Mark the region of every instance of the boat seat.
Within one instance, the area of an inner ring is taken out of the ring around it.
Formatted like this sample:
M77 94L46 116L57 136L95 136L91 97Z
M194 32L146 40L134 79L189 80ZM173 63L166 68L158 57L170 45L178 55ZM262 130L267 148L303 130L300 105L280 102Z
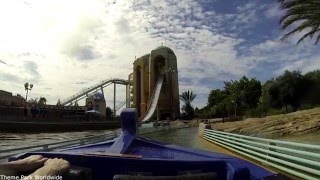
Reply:
M213 172L211 172L209 173L190 174L186 175L168 176L150 176L132 175L115 175L113 178L113 180L213 180L218 179L217 174Z

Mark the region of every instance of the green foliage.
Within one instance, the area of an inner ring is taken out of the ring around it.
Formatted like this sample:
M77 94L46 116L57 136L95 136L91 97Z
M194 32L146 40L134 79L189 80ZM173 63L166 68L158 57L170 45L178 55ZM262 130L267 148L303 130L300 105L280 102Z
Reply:
M28 100L28 104L31 106L37 106L38 104L38 98L31 98Z
M47 101L45 97L40 97L38 103L38 105L42 106L46 105L46 103Z
M190 90L183 92L180 96L180 100L185 104L182 107L182 112L183 110L186 114L187 112L188 117L192 119L194 116L194 109L192 105L191 106L192 101L196 98L196 94L192 91L188 91Z
M56 106L61 107L61 102L59 98L56 104Z
M261 86L261 83L255 79L249 79L245 76L238 80L233 80L225 82L225 85L223 89L215 89L211 91L208 97L208 101L207 106L201 109L197 109L195 113L197 117L202 118L231 117L237 115L237 116L254 117L259 117L286 113L295 111L299 109L303 109L315 107L320 104L320 70L315 71L303 75L298 71L285 71L284 74L278 77L267 81Z
M286 28L291 30L283 36L282 39L283 40L296 33L305 32L303 31L307 32L298 40L297 44L298 44L308 37L311 38L316 38L315 44L319 43L320 37L320 27L319 29L320 23L320 0L278 0L281 4L282 9L286 11L286 12L280 20L281 29L285 30Z
M219 89L215 89L211 91L208 98L208 106L211 107L216 105L222 102L227 96L227 93L226 95L225 91Z
M244 75L240 80L236 80L226 81L225 85L223 90L217 89L212 90L209 95L208 99L207 110L202 112L202 116L217 117L224 117L240 115L245 112L247 108L251 108L256 107L259 101L261 94L261 84L258 80L254 79L249 79Z
M277 86L278 90L278 95L277 95L279 99L286 108L286 109L288 113L288 109L287 108L289 104L295 108L293 109L297 109L300 105L299 101L301 93L303 93L303 89L301 88L302 80L302 76L300 72L294 71L293 72L285 71L285 73L277 78L275 84Z

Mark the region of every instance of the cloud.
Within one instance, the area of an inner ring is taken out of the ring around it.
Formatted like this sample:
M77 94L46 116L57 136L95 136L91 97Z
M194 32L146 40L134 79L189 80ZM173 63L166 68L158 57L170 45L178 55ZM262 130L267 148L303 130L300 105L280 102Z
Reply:
M301 46L297 47L292 39L283 43L279 42L278 21L278 10L274 3L262 2L247 0L240 3L235 1L226 1L166 0L162 1L150 0L84 0L80 2L76 0L50 0L45 2L39 1L31 1L27 7L23 2L14 2L0 3L0 20L3 24L0 30L0 52L1 58L9 59L4 63L11 63L12 67L2 66L2 82L9 79L22 82L26 81L34 83L38 94L47 94L48 103L56 103L58 98L62 100L76 93L81 90L106 79L115 78L127 79L132 70L132 65L134 58L150 52L154 48L163 44L173 49L178 60L180 91L189 90L195 91L198 95L194 105L200 107L206 105L208 93L214 88L222 87L225 80L236 79L244 75L267 79L285 69L300 69L304 71L314 68L319 67L319 54L316 48L312 48L306 43ZM113 100L113 87L108 87L104 90L109 107ZM125 88L118 86L117 91L117 102L125 99ZM17 82L17 88L8 84L2 86L20 92L20 82ZM222 3L222 7L216 5ZM49 94L47 88L51 88Z
M98 58L101 56L100 53L95 50L93 46L87 45L76 45L72 47L71 47L64 52L68 56L76 58L78 60L90 60Z
M78 82L74 82L74 84L78 84L82 85L83 84L87 84L89 82L87 81L76 81Z
M131 28L129 23L127 19L125 18L121 18L115 22L116 30L121 34L126 35L126 34L131 32Z
M20 83L24 81L17 75L9 73L6 73L0 72L0 81L4 81L14 83Z
M3 60L0 59L0 63L6 65L8 64Z
M267 10L266 10L264 14L269 18L277 18L279 19L284 13L283 9L282 11L279 4L280 3L273 3L269 5Z
M25 61L24 63L24 67L25 71L33 77L38 78L40 77L40 75L38 71L38 66L35 62L31 61Z

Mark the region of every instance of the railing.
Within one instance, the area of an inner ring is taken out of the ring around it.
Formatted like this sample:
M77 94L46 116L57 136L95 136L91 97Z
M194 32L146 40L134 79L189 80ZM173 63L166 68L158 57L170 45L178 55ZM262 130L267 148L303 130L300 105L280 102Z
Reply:
M5 159L12 156L20 153L24 153L34 151L40 151L38 150L45 151L49 151L57 149L67 148L79 145L83 145L90 144L103 141L114 139L119 134L116 132L114 133L110 133L102 135L87 137L88 138L71 139L73 140L62 141L50 143L38 145L27 146L8 149L0 150L0 160Z
M116 111L117 111L123 106L126 104L127 100L124 101L119 103L116 107Z
M228 149L257 161L298 177L305 179L320 179L320 145L314 145L283 141L267 139L229 133L207 129L205 129L203 137L207 140Z
M97 89L101 89L99 88L107 86L113 83L127 85L131 83L127 80L114 78L115 79L110 79L102 81L101 82L83 90L77 93L70 97L69 97L62 101L61 105L64 106L73 101L79 98L81 99L82 96L84 96Z

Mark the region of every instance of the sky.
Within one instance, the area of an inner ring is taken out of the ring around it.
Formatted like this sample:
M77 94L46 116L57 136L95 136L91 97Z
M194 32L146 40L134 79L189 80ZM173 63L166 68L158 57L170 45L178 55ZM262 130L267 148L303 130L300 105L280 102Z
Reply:
M171 48L177 55L179 79L179 91L192 90L197 94L197 98L193 101L194 106L200 108L206 105L209 92L214 89L223 87L224 82L244 76L257 79L263 82L273 77L280 75L286 70L298 70L304 73L320 68L320 55L319 46L315 46L313 41L308 39L297 47L296 43L301 34L296 35L283 42L279 41L284 32L280 31L279 20L283 12L275 0L267 0L263 1L247 0L236 1L232 0L85 0L2 0L0 6L0 89L25 95L24 82L35 84L28 97L33 98L45 97L49 104L57 104L58 98L62 100L78 92L103 80L111 78L118 78L127 79L129 74L133 71L133 62L135 58L144 55L162 44ZM112 107L113 99L112 86L104 89L107 105ZM117 104L125 99L125 87L117 85Z

